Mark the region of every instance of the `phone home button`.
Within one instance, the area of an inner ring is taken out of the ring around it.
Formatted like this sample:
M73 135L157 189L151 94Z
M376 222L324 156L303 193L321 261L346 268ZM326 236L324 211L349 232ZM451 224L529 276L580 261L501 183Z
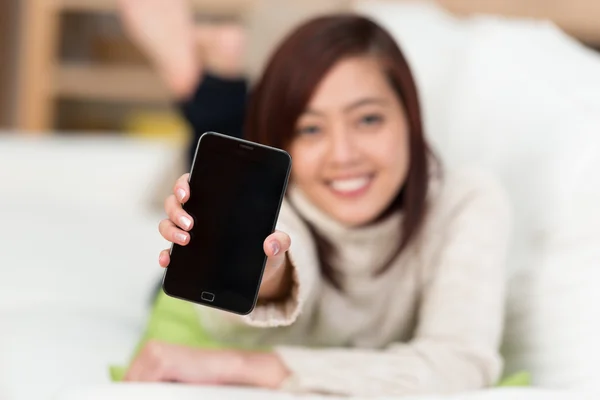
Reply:
M214 294L209 292L203 291L201 294L201 299L205 301L212 302L214 301L215 296Z

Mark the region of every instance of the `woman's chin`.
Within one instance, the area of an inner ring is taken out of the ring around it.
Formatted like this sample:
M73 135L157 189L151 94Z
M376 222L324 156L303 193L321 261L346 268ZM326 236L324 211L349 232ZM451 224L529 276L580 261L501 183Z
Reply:
M346 209L344 207L340 207L335 209L335 211L331 212L331 216L337 221L341 224L348 227L358 227L362 226L367 225L375 220L379 214L376 209L375 211L353 208L355 209L350 208Z
M361 199L362 201L343 199L337 199L330 196L324 196L320 199L326 198L331 201L320 202L318 206L332 218L342 225L349 227L358 227L370 224L380 216L384 208L385 204L379 204L379 201L368 201L373 199L365 198Z

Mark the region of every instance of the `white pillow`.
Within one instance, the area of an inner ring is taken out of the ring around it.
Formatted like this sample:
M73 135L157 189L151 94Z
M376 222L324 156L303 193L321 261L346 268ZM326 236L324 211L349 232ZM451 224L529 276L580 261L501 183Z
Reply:
M166 398L184 400L200 399L205 400L238 399L253 400L345 400L349 397L330 396L311 394L294 394L250 388L216 387L202 386L197 387L180 385L154 384L128 384L126 385L99 385L86 387L82 386L70 388L62 391L56 400L127 400L131 399L162 400ZM410 396L402 397L383 397L353 398L357 400L478 400L572 400L575 395L578 400L591 400L597 398L583 393L566 393L528 388L501 388L451 395Z
M124 365L139 339L144 325L128 318L119 318L112 314L92 309L85 311L73 311L71 307L58 307L53 304L25 312L21 310L13 313L0 312L2 327L0 334L0 399L9 400L53 399L57 392L72 385L83 385L106 384L110 382L109 373L109 365Z
M6 133L0 135L0 206L9 207L26 204L32 207L54 204L81 210L91 209L130 213L148 209L159 197L164 198L164 182L168 180L168 188L172 185L177 170L181 170L182 150L165 143L106 135L101 136L55 135L44 137L35 137Z
M58 389L70 384L95 384L109 382L108 367L112 364L121 364L126 361L142 333L151 303L153 291L159 283L163 272L156 261L159 251L168 245L157 232L159 215L126 215L89 207L85 210L52 204L34 207L0 207L0 245L2 251L0 295L0 398L16 400L43 399L50 398Z
M505 347L508 371L523 369L531 371L537 384L549 387L574 387L593 386L600 358L597 341L600 336L600 325L592 315L600 315L600 292L596 287L600 273L597 269L600 258L600 214L597 210L600 199L600 134L600 58L547 24L482 18L470 21L468 44L460 70L454 78L454 88L436 122L431 138L449 166L469 161L490 169L501 179L511 195L515 208L515 235L509 264L514 275L511 285Z
M148 210L158 182L175 158L176 150L162 144L119 138L68 138L64 137L30 138L19 136L0 136L0 222L0 246L2 250L0 293L0 398L13 399L47 398L66 384L95 384L108 382L108 366L125 362L141 334L152 298L163 272L157 262L159 251L169 246L160 236L156 227L163 213Z
M0 313L24 313L41 309L63 308L76 312L100 312L112 314L116 318L139 320L150 303L152 288L158 284L162 271L158 264L157 258L160 250L169 246L160 236L157 229L160 216L152 214L126 216L92 208L82 211L54 205L47 205L39 208L0 208L2 258L0 288Z

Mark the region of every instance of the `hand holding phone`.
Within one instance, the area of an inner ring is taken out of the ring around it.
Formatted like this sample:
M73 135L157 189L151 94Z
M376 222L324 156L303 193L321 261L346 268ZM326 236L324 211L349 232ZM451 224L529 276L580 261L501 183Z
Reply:
M287 233L276 231L265 239L263 247L267 260L258 296L262 300L272 300L284 295L290 284L289 275L290 271L286 263L287 256L286 254L290 247L291 241ZM173 192L166 200L164 208L168 217L159 223L159 233L167 240L178 245L185 246L189 243L190 237L189 231L192 229L194 222L191 217L182 207L188 200L190 195L189 180L189 172L179 178L174 185ZM159 256L159 263L161 267L168 268L170 261L170 249L164 249Z
M160 222L160 233L168 240L173 242L171 249L160 254L160 265L169 266L163 280L163 289L167 295L210 307L245 315L253 310L259 295L264 299L274 299L285 295L291 286L290 268L286 268L286 253L291 245L288 234L274 231L291 169L291 159L286 151L211 132L203 134L198 143L191 172L181 177L175 186L173 195L167 199L165 206L169 219Z

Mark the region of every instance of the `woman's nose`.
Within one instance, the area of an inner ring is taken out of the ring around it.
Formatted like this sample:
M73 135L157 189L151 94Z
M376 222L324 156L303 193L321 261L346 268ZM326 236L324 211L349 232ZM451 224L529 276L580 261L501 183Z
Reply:
M330 151L330 158L332 162L342 165L352 163L358 158L358 150L355 142L352 138L351 135L344 131L339 131L331 136Z

